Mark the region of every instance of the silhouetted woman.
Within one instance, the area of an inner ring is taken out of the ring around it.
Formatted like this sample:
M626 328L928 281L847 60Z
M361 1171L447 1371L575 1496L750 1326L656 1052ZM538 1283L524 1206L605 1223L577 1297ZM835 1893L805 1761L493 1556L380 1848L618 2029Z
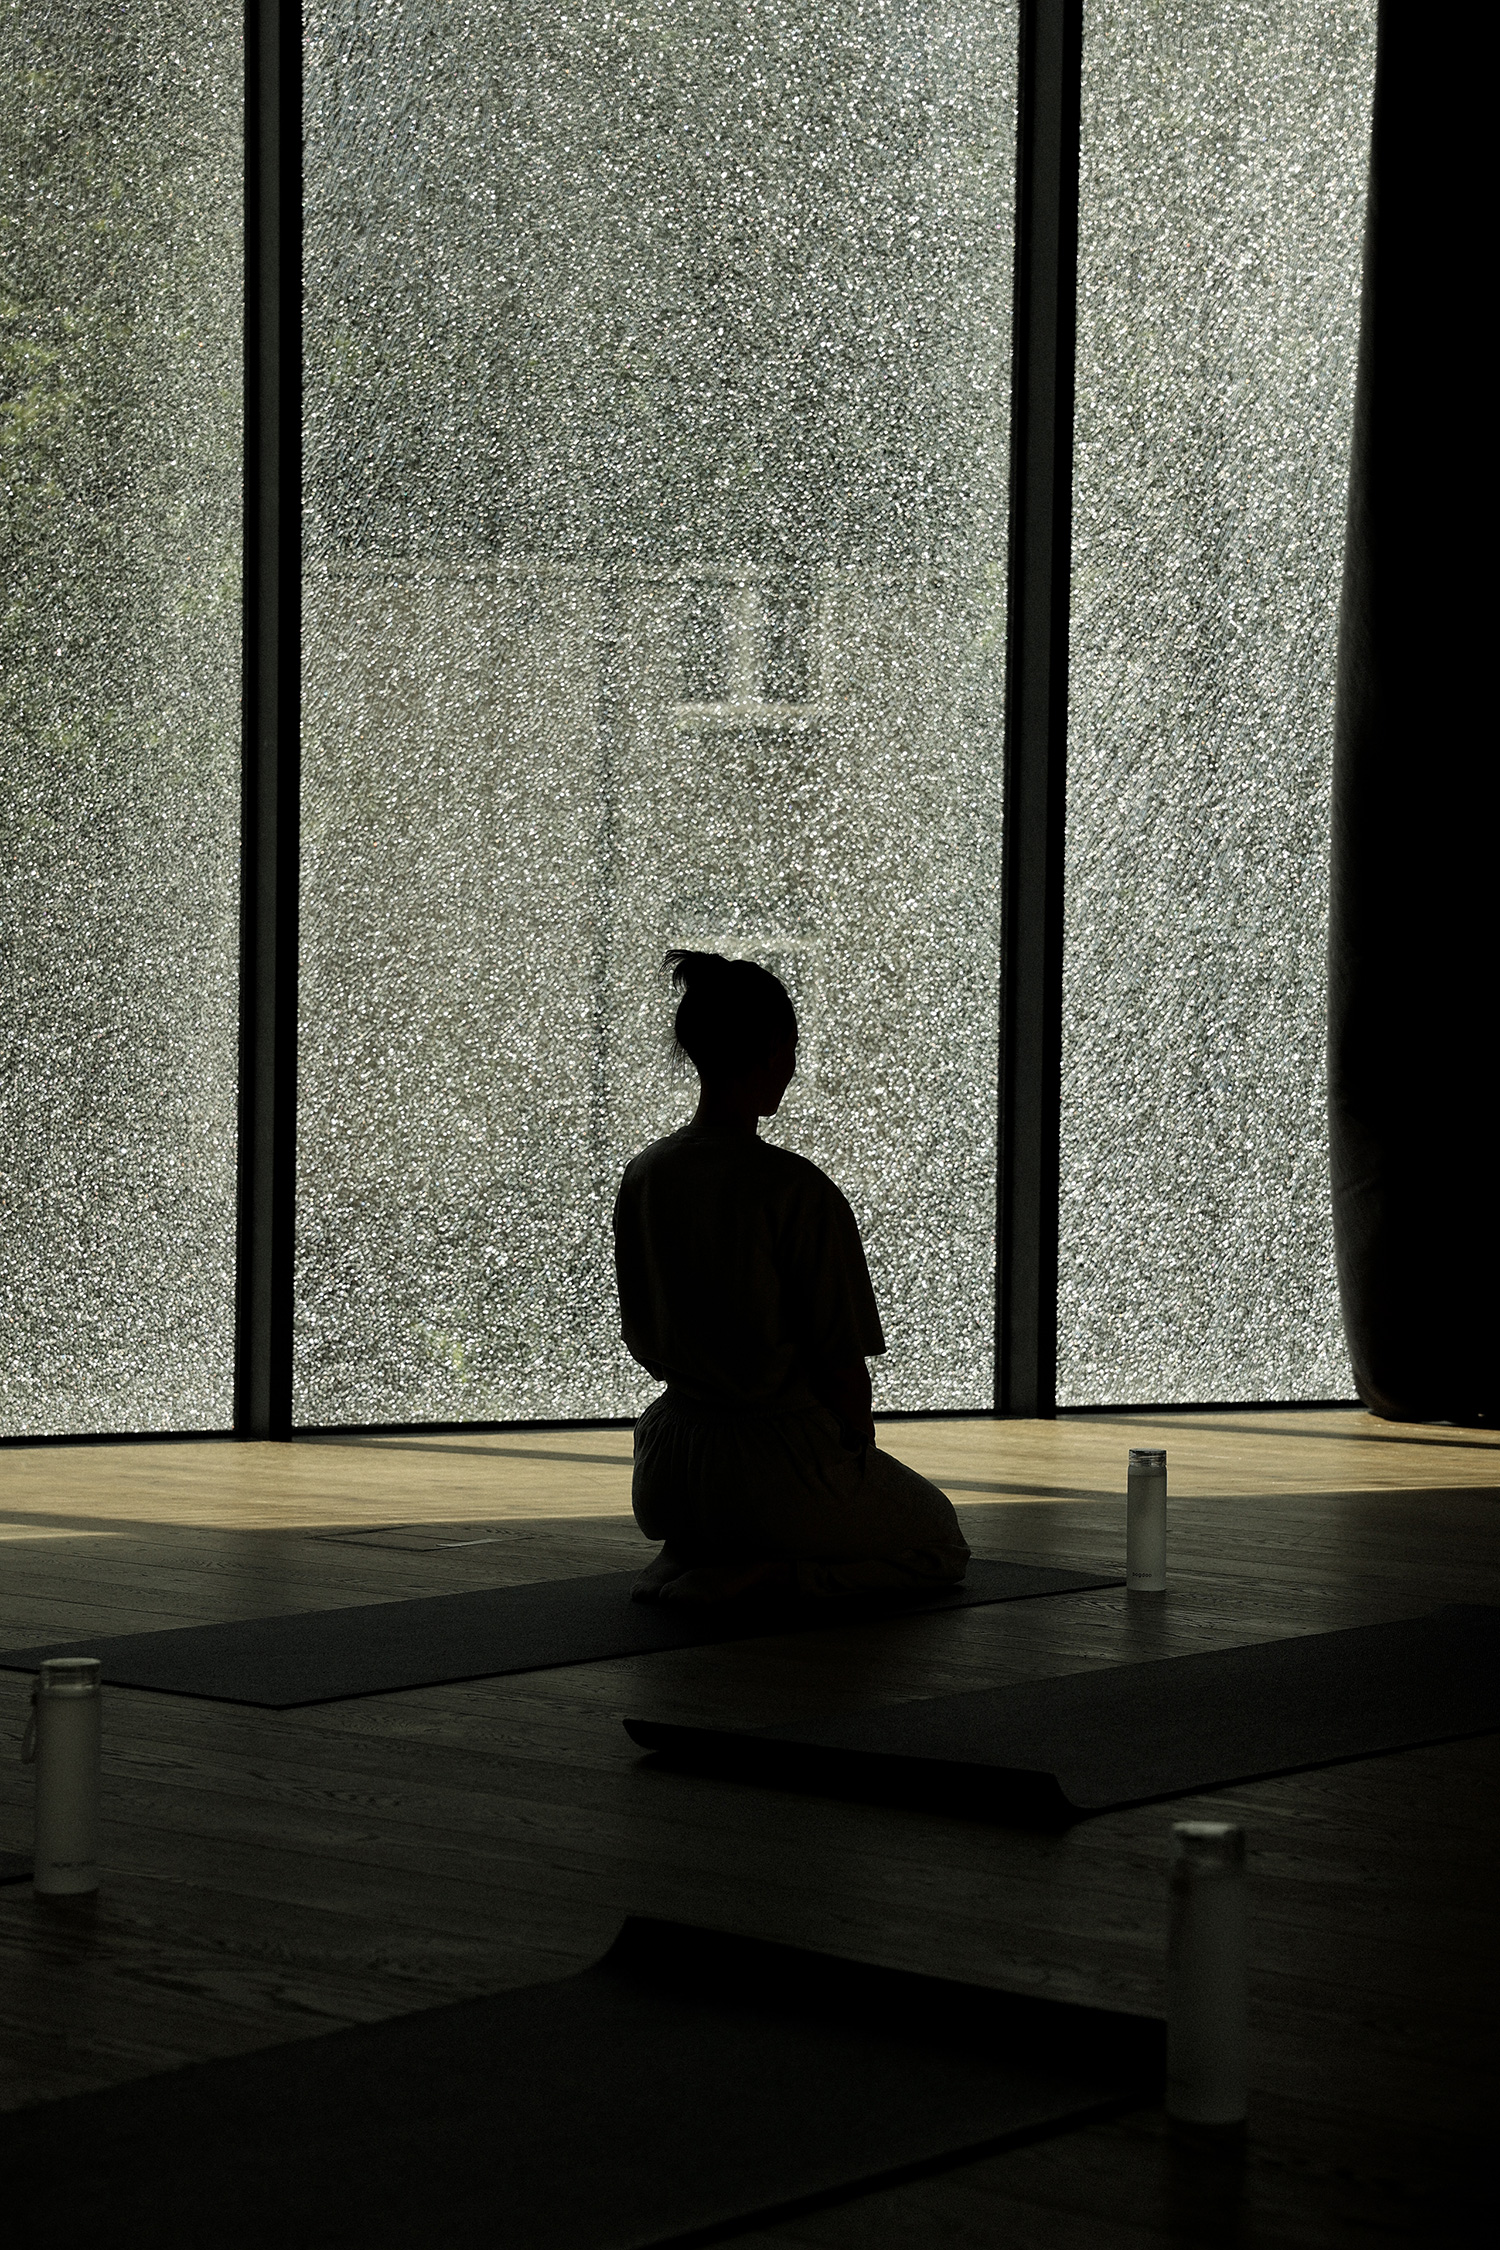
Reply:
M758 1138L758 1118L775 1114L794 1072L798 1022L785 986L757 963L677 950L666 961L681 992L675 1043L698 1070L702 1093L691 1123L637 1155L625 1169L613 1219L623 1338L635 1359L668 1387L636 1423L632 1506L642 1531L665 1545L636 1583L637 1599L713 1600L778 1589L810 1595L937 1587L962 1578L969 1552L946 1495L876 1446L866 1357L886 1348L856 1222L845 1197L812 1162Z

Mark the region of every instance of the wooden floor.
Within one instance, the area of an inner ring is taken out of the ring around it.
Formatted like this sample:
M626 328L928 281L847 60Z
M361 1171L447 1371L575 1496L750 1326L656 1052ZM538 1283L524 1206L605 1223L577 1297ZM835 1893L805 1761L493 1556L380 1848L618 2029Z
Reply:
M1157 1601L1108 1591L272 1713L111 1689L106 1708L105 1885L93 1908L46 1908L23 1885L0 1889L0 2106L15 2106L488 1990L564 1975L600 1954L626 1911L660 1914L967 1979L1153 2011L1161 2006L1169 1824L1200 1813L1244 1821L1252 1875L1253 2117L1243 2157L1184 2147L1152 2112L1045 2142L741 2238L760 2245L1106 2250L1162 2242L1283 2245L1487 2240L1471 2200L1474 2151L1495 2133L1500 1737L1444 1746L1101 1818L1058 1837L715 1783L647 1767L622 1732L621 1714L755 1722L1423 1612L1443 1600L1500 1600L1500 1437L1325 1411L885 1424L881 1442L950 1490L976 1553L1116 1568L1122 1563L1125 1449L1165 1443L1172 1487L1171 1592ZM645 1552L628 1513L628 1431L485 1437L27 1448L0 1453L0 1645L387 1599L629 1565ZM31 1779L12 1754L0 1761L0 1849L28 1849ZM0 1722L18 1748L30 1683L0 1671Z

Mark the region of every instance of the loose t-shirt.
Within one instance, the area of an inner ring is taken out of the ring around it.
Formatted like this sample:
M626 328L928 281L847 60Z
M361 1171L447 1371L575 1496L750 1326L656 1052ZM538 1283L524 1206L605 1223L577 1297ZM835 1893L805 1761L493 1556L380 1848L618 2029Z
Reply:
M885 1344L856 1220L838 1187L811 1161L745 1132L692 1125L648 1147L626 1167L614 1211L616 1265L624 1340L633 1357L659 1379L696 1399L766 1409L805 1400L809 1377L884 1351Z

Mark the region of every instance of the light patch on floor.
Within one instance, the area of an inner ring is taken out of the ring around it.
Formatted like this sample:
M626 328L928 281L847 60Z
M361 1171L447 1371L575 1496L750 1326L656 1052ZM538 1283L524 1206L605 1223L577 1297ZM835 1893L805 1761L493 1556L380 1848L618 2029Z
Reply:
M115 1531L99 1531L86 1528L54 1526L31 1523L12 1523L0 1522L0 1541L11 1541L80 1538L118 1538L126 1534Z

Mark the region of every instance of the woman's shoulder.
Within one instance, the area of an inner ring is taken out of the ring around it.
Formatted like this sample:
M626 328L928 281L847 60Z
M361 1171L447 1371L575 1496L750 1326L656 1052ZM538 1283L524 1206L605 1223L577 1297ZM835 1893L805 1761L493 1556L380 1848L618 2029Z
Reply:
M643 1190L651 1180L667 1181L675 1174L691 1180L704 1171L721 1178L727 1170L743 1179L752 1175L775 1201L801 1204L829 1202L844 1208L847 1201L832 1179L811 1159L757 1135L706 1133L687 1126L648 1145L629 1160L622 1175L621 1194Z
M815 1162L795 1151L768 1141L758 1140L755 1145L759 1149L768 1177L774 1179L779 1190L787 1195L814 1201L831 1201L841 1206L846 1205L846 1198L833 1180Z
M622 1188L638 1184L664 1164L670 1164L674 1155L680 1150L687 1137L686 1129L680 1129L649 1144L629 1159L624 1168L621 1184Z

